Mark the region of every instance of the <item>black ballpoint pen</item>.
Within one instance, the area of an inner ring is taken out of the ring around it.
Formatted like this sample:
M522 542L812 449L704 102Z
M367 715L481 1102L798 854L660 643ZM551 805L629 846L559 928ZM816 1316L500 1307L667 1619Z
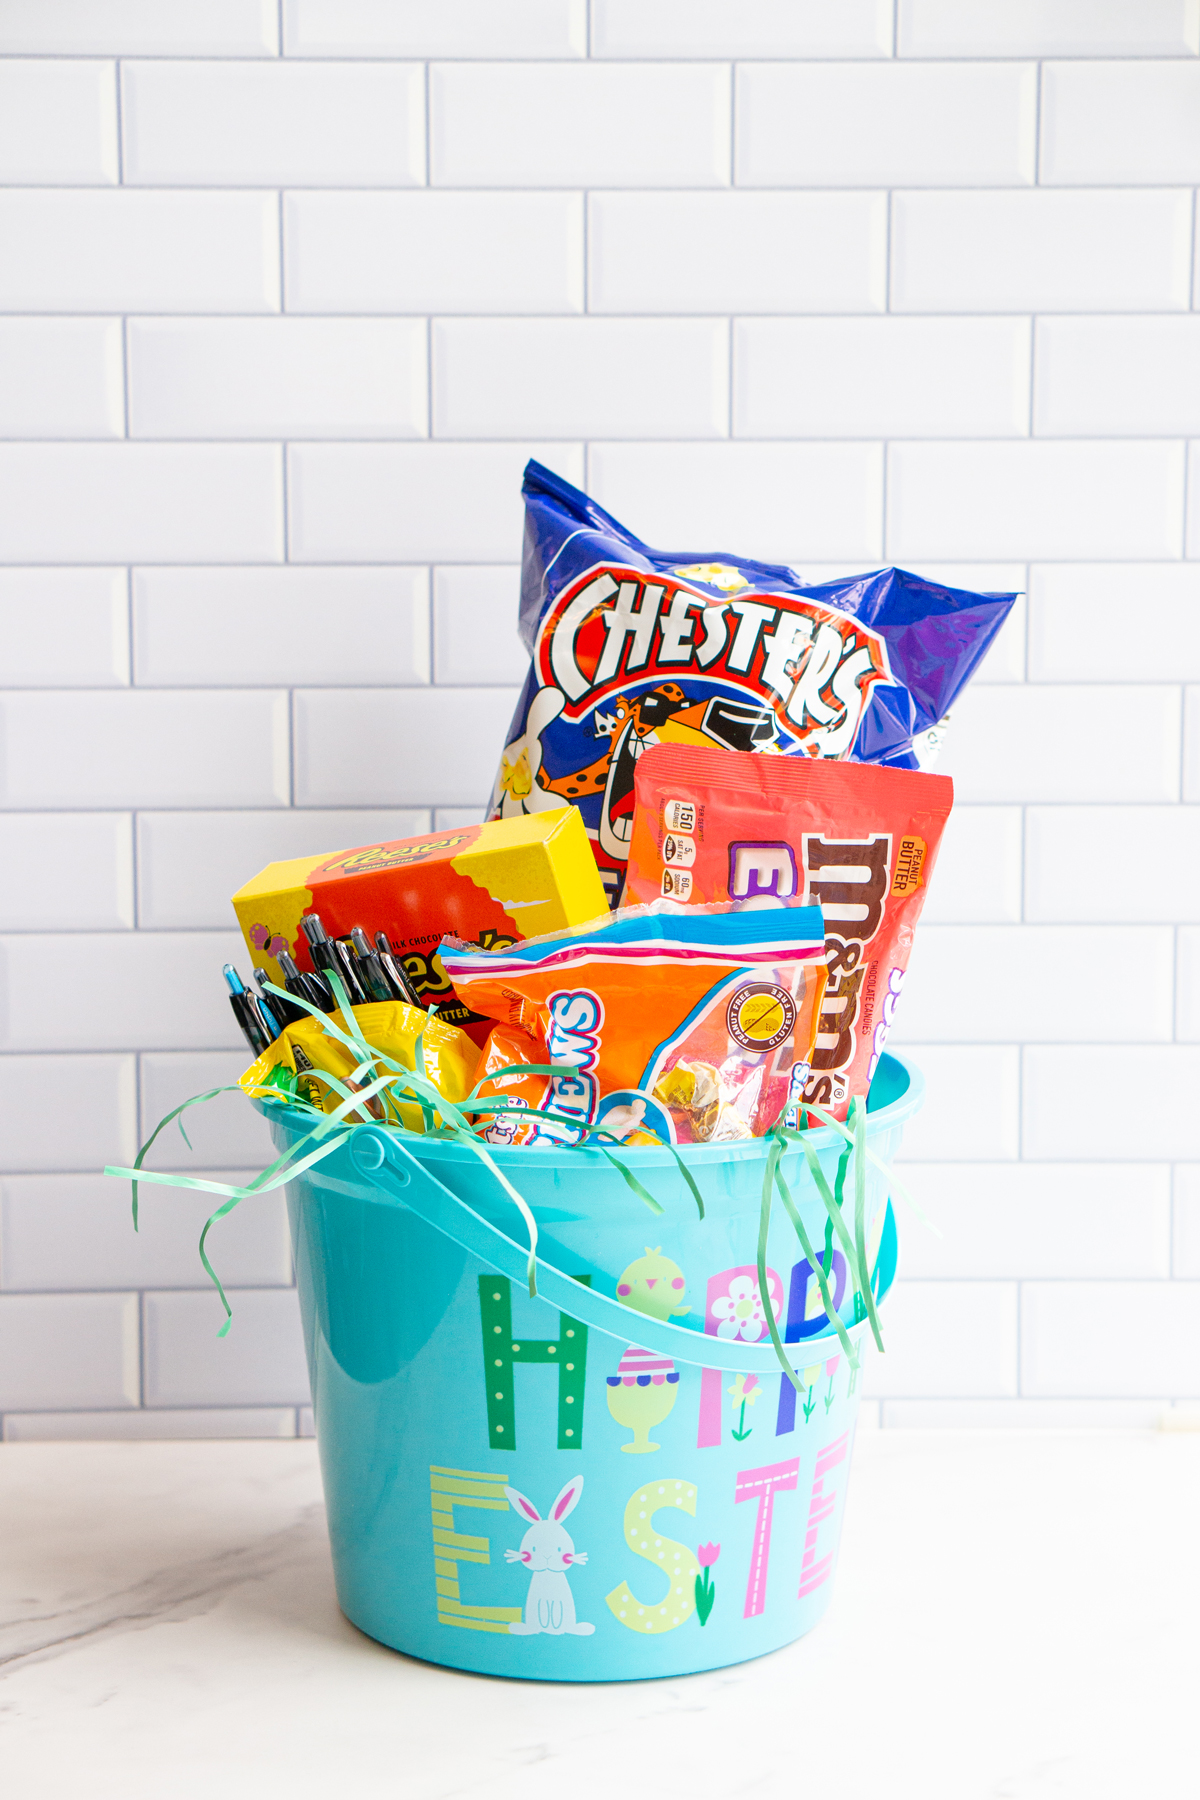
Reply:
M256 1057L263 1055L268 1049L272 1040L257 1009L254 998L245 988L233 965L227 963L223 968L223 974L229 989L230 1004L242 1032L249 1046Z
M381 931L376 934L375 947L381 963L398 996L408 1004L423 1009L423 1004L403 965L393 953L387 933Z
M324 1012L331 1012L337 1009L331 989L320 974L301 972L288 952L280 952L277 959L284 976L284 985L288 992L306 1000Z
M353 951L342 952L341 946L329 938L322 921L317 913L301 917L300 924L307 941L314 968L323 974L334 973L345 988L350 1005L364 1003L368 997L351 965L353 961Z
M260 990L258 1001L259 1008L265 1019L268 1010L279 1020L281 1029L310 1016L277 993L269 995L262 991L268 980L267 971L256 967L253 972L255 980Z
M350 935L357 959L359 976L374 1000L387 1001L404 996L394 991L388 975L378 955L372 950L368 937L361 926L354 926Z
M348 937L331 940L342 966L343 978L352 1005L368 1004L373 998L361 971L352 941Z

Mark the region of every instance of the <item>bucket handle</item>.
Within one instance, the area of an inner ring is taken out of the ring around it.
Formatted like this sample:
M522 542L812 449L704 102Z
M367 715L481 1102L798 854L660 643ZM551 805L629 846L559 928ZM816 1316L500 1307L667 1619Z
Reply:
M389 1200L398 1202L465 1251L524 1286L529 1252L473 1210L441 1182L392 1134L362 1125L353 1134L349 1154L358 1171L372 1186L356 1190L363 1198L379 1200L381 1190ZM780 1372L774 1345L742 1343L704 1334L637 1314L539 1259L537 1263L537 1297L592 1329L624 1343L635 1339L641 1347L683 1364L766 1376ZM896 1268L894 1223L890 1203L879 1257L880 1301L890 1291ZM833 1330L784 1348L794 1350L797 1369L825 1359L825 1352L839 1345ZM846 1328L853 1342L866 1330L866 1320Z

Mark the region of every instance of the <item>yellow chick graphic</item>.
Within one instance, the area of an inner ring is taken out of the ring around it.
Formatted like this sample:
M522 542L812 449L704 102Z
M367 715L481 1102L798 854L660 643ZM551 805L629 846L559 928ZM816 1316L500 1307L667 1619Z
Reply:
M622 1304L636 1311L666 1323L671 1317L689 1312L685 1296L686 1285L682 1272L674 1262L661 1254L661 1249L647 1247L644 1256L631 1263L621 1275L617 1285L617 1297Z

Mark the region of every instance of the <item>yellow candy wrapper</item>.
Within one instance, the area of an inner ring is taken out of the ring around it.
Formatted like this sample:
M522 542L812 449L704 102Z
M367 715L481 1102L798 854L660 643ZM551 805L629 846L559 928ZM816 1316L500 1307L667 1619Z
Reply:
M403 1002L389 1001L352 1008L354 1024L370 1047L410 1070L421 1068L416 1042L421 1038L425 1074L447 1100L460 1105L471 1092L480 1051L464 1031ZM239 1085L249 1095L280 1098L279 1070L293 1074L298 1095L328 1113L339 1105L344 1097L322 1076L332 1076L345 1087L356 1088L371 1078L350 1079L363 1058L327 1032L317 1018L307 1018L292 1025L240 1076ZM366 1116L397 1122L418 1133L425 1129L421 1106L378 1096L363 1103ZM354 1034L339 1011L330 1015L331 1023ZM434 1124L443 1122L435 1113Z

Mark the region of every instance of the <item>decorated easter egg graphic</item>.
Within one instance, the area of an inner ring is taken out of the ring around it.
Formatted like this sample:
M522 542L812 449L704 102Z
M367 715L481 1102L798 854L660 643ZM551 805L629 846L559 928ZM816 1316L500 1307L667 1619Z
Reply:
M620 1447L627 1453L649 1453L661 1447L649 1439L649 1430L663 1422L671 1411L677 1398L679 1377L671 1360L631 1344L621 1358L616 1376L607 1376L607 1397L610 1413L618 1423L633 1431L633 1440Z

